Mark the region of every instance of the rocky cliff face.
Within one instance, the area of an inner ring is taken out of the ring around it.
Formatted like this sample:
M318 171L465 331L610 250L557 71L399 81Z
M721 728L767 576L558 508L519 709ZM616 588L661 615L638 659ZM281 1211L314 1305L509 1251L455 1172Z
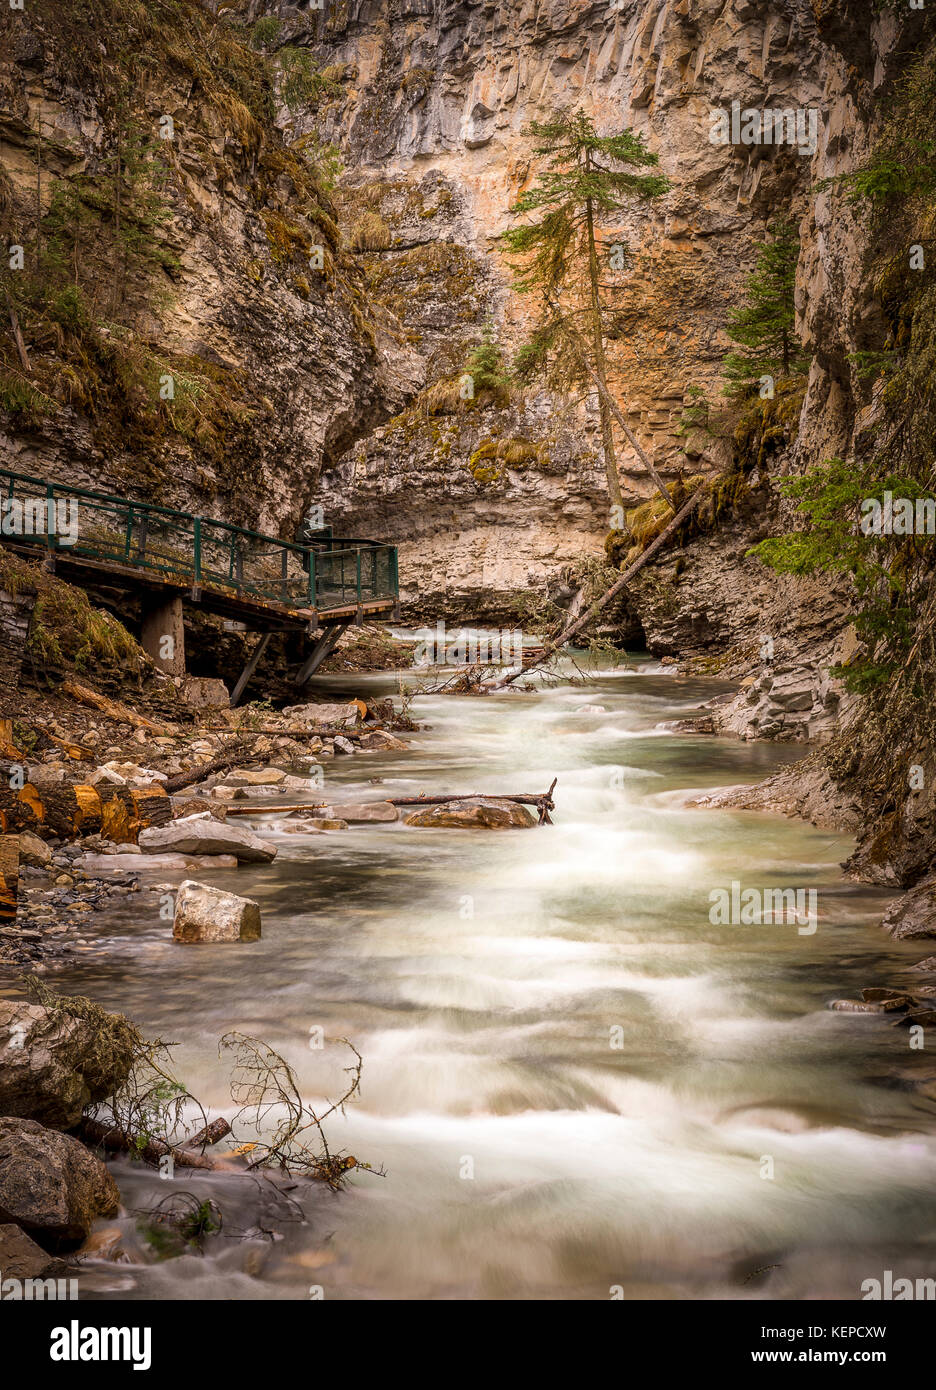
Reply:
M170 117L175 137L161 146L168 171L158 284L126 286L139 379L119 363L94 371L124 343L122 321L73 353L74 325L58 323L58 340L32 343L55 408L10 413L0 455L7 466L120 488L287 534L313 502L336 531L400 541L404 594L413 615L500 620L517 613L517 595L557 583L585 555L599 556L610 523L597 442L597 402L538 397L471 408L413 395L459 372L488 315L508 350L523 338L526 307L513 293L497 241L515 197L533 178L527 122L580 104L604 131L631 125L658 154L672 192L622 227L633 253L612 349L615 389L637 437L666 475L723 469L732 455L731 439L681 429L691 387L718 396L727 315L769 218L783 209L800 220L803 247L798 278L802 330L815 354L795 452L780 468L848 448L860 406L847 355L869 336L879 311L861 289L861 229L814 186L853 164L866 151L875 103L899 59L897 19L859 4L805 0L539 0L478 4L462 0L349 0L319 8L251 0L224 9L242 24L233 31L187 0L191 33L187 52L167 30L147 24L130 0L111 0L78 20L63 0L50 0L42 12L4 15L0 69L7 236L32 248L37 193L46 214L61 186L89 179L104 188L123 109L115 75L141 43L153 53L134 118L154 132ZM712 144L712 110L783 105L820 113L814 154L778 145ZM250 23L274 16L279 28L268 49L299 45L330 78L326 94L291 109L249 45ZM346 169L332 200L286 150L309 134L340 146ZM173 370L197 381L187 425L176 429L158 403L133 401ZM619 459L629 502L650 491L642 463L625 445ZM79 278L114 277L106 254L87 245ZM324 271L309 271L307 251L323 246ZM685 580L686 625L701 602Z
M311 501L320 469L401 405L418 383L419 362L386 318L372 312L356 263L341 249L332 206L308 161L289 151L272 118L273 99L261 59L236 35L212 29L211 16L189 1L153 10L121 0L76 10L63 0L0 17L0 144L4 245L22 245L26 264L7 280L21 308L32 372L24 376L10 343L4 346L0 463L7 468L138 496L290 536ZM140 170L144 155L163 169L159 188ZM309 268L316 247L321 248L322 270ZM34 269L44 243L42 282ZM166 400L165 381L172 377L175 396ZM44 229L37 240L37 209Z
M507 346L522 336L525 305L514 296L496 244L512 202L533 176L526 124L564 107L584 106L604 132L628 125L644 135L673 185L666 198L625 227L634 256L612 353L617 394L639 439L669 478L678 470L713 472L730 460L731 440L680 431L690 386L718 396L726 319L768 220L782 210L799 221L803 243L797 286L802 332L815 353L795 454L775 461L780 469L848 449L859 406L848 358L875 326L877 309L861 287L864 237L855 219L813 189L822 181L852 167L867 151L875 107L900 61L897 20L857 4L796 0L779 7L764 0L547 0L481 5L451 0L352 0L315 20L293 11L289 32L340 75L341 90L324 113L324 133L342 147L349 170L349 206L367 207L380 246L361 255L372 286L379 292L391 281L413 345L426 353L429 381L457 365L485 313L494 313ZM490 615L495 593L541 584L582 553L598 553L609 522L598 461L595 400L559 412L560 402L543 398L517 420L489 419L484 410L431 421L407 417L354 449L322 479L327 511L356 530L401 537L409 597L428 607ZM789 107L817 113L815 148L711 143L712 113L735 102L743 108ZM478 450L506 433L547 445L548 467L538 459L501 469L495 492L472 464ZM468 296L431 295L450 272L433 262L443 247L447 258L459 251ZM631 502L648 495L647 474L626 445L619 458ZM424 205L427 182L446 189L445 215ZM686 627L704 599L684 580Z

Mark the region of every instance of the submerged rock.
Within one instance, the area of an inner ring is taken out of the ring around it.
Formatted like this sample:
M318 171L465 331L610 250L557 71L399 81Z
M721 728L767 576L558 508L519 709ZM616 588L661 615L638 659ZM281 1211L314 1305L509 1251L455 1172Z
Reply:
M261 935L261 918L259 904L252 900L189 880L181 884L177 894L173 928L173 939L186 943L226 943L240 941L257 941Z
M0 1117L0 1222L14 1222L47 1249L55 1250L77 1246L86 1238L95 1218L116 1216L120 1203L118 1188L102 1162L75 1139L28 1119Z
M467 798L462 800L417 809L406 817L405 823L412 826L446 828L484 828L488 829L527 828L536 825L536 818L526 806L504 799Z
M33 1119L53 1128L66 1129L77 1124L85 1107L110 1095L127 1078L134 1056L134 1030L121 1015L109 1015L114 1025L105 1041L97 1023L71 1015L67 1011L19 1001L1 1001L0 1006L0 1115Z
M173 852L183 854L234 855L239 862L267 863L275 858L277 849L246 828L206 818L176 821L163 826L151 827L141 831L139 837L140 848L147 855Z
M396 822L399 818L398 809L386 801L359 804L337 805L330 808L332 818L342 819L349 824L382 823Z

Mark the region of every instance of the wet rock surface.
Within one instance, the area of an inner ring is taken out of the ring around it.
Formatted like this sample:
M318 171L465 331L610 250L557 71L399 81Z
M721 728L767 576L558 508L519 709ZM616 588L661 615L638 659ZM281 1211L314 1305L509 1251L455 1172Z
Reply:
M51 1128L68 1129L77 1124L85 1107L106 1098L124 1082L134 1057L129 1028L120 1028L124 1021L113 1015L117 1038L124 1036L124 1046L102 1045L97 1023L62 1011L20 1001L0 1001L0 1115L29 1118Z
M53 1251L72 1249L86 1238L95 1219L117 1215L120 1204L119 1190L102 1162L75 1139L28 1119L0 1117L0 1223L10 1222L22 1228L38 1245Z
M493 829L528 828L536 825L536 818L526 806L504 799L468 798L461 800L419 809L405 816L405 825L432 828L477 829Z

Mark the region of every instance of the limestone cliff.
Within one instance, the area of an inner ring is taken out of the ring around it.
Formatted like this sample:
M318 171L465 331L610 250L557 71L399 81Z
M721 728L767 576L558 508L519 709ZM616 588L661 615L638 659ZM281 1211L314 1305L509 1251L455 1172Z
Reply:
M665 473L717 471L731 459L730 439L689 436L682 427L691 388L718 396L727 316L769 218L789 211L801 226L798 309L814 364L798 427L797 461L848 449L858 406L847 355L866 338L878 310L862 286L863 236L858 221L815 190L820 182L850 168L867 153L878 103L900 65L906 36L891 13L875 14L865 5L793 0L782 6L755 0L554 0L477 4L448 0L353 0L321 16L286 10L286 37L309 44L317 60L340 74L340 91L313 120L345 153L348 212L369 217L360 255L374 293L390 288L414 346L425 353L430 381L458 364L484 313L493 313L508 347L522 336L525 306L512 295L497 241L516 195L533 177L527 122L578 104L593 114L600 131L629 125L644 135L673 185L668 196L625 228L634 253L626 300L612 347L616 389L640 441ZM597 452L596 400L571 407L545 396L509 419L475 411L426 420L413 411L356 447L323 476L322 498L354 530L401 537L407 597L428 608L493 617L516 587L538 587L584 553L598 554L609 522ZM785 146L712 144L712 110L742 106L815 109L819 125L814 153ZM512 436L546 445L534 459L500 469L495 486L473 466L480 448ZM624 444L620 467L634 502L650 491L643 465ZM447 294L455 255L465 293ZM683 583L690 609L699 606L694 586Z
M5 467L165 503L291 536L311 501L320 468L404 402L420 366L387 316L373 313L355 262L341 247L332 204L314 161L286 141L276 123L272 78L241 32L220 24L193 0L170 0L151 7L126 0L74 7L69 0L49 0L0 14L0 148L4 245L23 247L23 265L4 273L21 318L31 371L24 373L9 335L2 339L0 462ZM318 248L322 269L309 268Z

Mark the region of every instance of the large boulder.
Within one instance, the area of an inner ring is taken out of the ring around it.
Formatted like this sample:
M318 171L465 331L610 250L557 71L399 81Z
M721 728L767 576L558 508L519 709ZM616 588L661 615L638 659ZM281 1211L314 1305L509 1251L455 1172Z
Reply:
M118 1188L102 1162L75 1139L26 1118L1 1117L0 1122L0 1223L11 1222L25 1230L39 1245L53 1251L75 1247L85 1239L95 1218L116 1216L120 1203Z
M180 696L185 703L194 708L230 708L230 695L225 683L218 678L186 676L182 681Z
M0 1115L30 1118L52 1128L67 1129L77 1124L85 1107L110 1095L128 1076L135 1054L135 1029L120 1015L106 1015L110 1025L105 1032L97 1022L70 1014L65 1007L52 1009L20 1001L0 1001Z
M936 937L936 874L930 874L895 901L884 915L881 925L896 939Z
M255 786L275 786L284 782L287 774L281 769L270 767L257 769L253 768L243 768L235 769L226 774L226 784L230 786L250 787Z
M385 800L369 803L336 805L328 808L330 818L341 818L349 824L388 823L397 821L399 817L398 809Z
M284 708L282 714L292 723L310 729L340 727L352 727L360 721L362 716L361 708L355 701L343 704L335 703L308 703Z
M200 815L196 818L185 819L141 830L138 838L141 850L147 855L169 853L208 855L234 854L238 861L263 863L273 861L277 850L247 828L217 821L213 817Z
M392 734L381 730L376 730L362 734L359 740L359 748L370 751L395 751L408 749L410 745Z
M52 860L52 851L46 843L33 833L26 831L14 837L19 849L20 862L29 866L42 868L47 866Z
M259 905L255 901L190 880L181 883L177 894L173 928L173 939L186 943L222 943L259 940L261 934L261 918Z
M421 808L408 815L405 821L406 825L436 828L484 828L488 829L525 828L533 826L537 823L534 816L526 806L504 799L468 798L461 800Z

